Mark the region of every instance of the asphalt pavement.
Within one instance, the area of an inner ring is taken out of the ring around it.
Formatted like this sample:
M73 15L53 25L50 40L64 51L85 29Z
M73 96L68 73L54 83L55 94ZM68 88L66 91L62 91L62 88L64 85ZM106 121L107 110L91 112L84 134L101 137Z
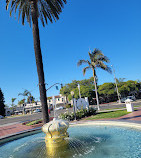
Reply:
M8 124L12 124L24 122L30 121L38 119L42 119L42 112L39 113L28 115L14 117L4 118L5 119L0 119L0 126L2 126ZM126 108L126 106L123 102L123 104L113 103L105 103L107 104L102 104L100 105L100 109L101 111L109 109L113 109ZM71 108L67 109L57 110L56 113L57 117L60 113L63 113L67 111L72 112L73 110L73 108ZM137 100L136 102L133 102L134 107L135 106L137 105L141 105L141 100ZM55 116L54 115L54 113L52 110L50 116L51 117ZM97 108L97 106L95 105L91 106Z

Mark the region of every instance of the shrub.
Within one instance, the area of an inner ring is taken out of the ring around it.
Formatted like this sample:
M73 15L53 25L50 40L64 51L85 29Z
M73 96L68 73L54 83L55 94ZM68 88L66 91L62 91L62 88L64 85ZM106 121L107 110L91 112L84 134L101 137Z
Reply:
M66 108L71 108L72 107L71 104L66 104L66 106L65 104Z
M41 118L40 120L37 120L26 123L25 125L29 126L37 124L42 123L42 122Z
M91 107L89 109L85 109L77 110L76 113L76 119L79 119L93 115L97 114L96 113L96 109L95 109ZM66 112L59 115L59 118L64 119L71 121L75 119L74 112L67 112L69 111Z
M72 112L67 112L69 111L66 112L59 115L59 118L72 121L73 119L74 121L74 113Z

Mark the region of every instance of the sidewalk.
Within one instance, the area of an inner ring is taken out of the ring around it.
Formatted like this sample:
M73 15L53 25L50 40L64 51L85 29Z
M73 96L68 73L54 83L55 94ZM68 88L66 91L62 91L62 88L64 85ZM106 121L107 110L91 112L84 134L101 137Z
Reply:
M24 132L28 130L33 130L37 128L42 127L43 124L42 123L35 125L30 126L22 125L22 123L13 123L11 124L10 124L6 125L8 124L0 126L0 139L4 137L12 135L20 132ZM50 121L54 118L50 117Z
M138 111L135 111L126 115L119 118L119 120L123 119L121 120L127 120L139 122L141 123L141 108L138 108Z
M41 127L42 125L42 124L31 126L22 125L21 123L14 123L16 124L12 124L0 126L0 140L3 137L9 136L10 135L15 134L19 132L23 132L29 130L36 129L37 127ZM128 122L133 122L141 124L141 108L138 108L138 111L135 111L124 116L118 118L106 119L99 119L102 120L110 121L114 120ZM50 120L52 119L51 117Z

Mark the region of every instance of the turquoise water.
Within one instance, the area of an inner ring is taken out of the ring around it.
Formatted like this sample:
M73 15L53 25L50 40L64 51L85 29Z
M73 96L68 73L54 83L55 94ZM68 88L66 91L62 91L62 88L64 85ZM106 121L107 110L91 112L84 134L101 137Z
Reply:
M67 149L58 152L56 156L53 157L56 158L60 158L58 157L67 158L73 158L71 157L78 158L80 157L85 158L141 158L141 131L126 128L105 126L76 126L74 127L70 127L68 131L70 136L67 140L69 144ZM39 133L34 135L25 137L5 144L0 146L0 158L46 158L51 157L47 155L47 153L44 140L45 134L43 133Z

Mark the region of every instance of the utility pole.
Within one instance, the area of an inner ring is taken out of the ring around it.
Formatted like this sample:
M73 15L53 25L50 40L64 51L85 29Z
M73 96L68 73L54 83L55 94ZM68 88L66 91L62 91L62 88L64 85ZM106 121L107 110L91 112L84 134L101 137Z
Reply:
M114 78L116 86L117 95L118 97L119 103L120 105L121 101L118 89L117 82L115 74L115 71L112 64L111 66L113 70Z

